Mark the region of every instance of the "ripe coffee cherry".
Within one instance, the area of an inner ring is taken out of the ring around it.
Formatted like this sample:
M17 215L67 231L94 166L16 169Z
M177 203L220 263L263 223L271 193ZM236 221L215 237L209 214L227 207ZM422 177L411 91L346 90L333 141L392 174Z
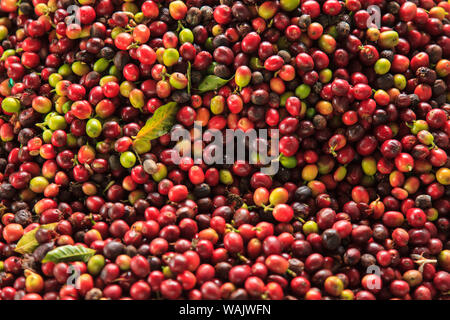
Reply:
M188 190L186 186L182 185L176 185L170 189L168 194L169 200L175 202L179 202L185 199L187 199L186 198L188 194Z
M280 147L280 152L285 156L289 157L294 155L297 151L299 147L298 139L293 136L285 136L281 138L279 143Z
M300 115L301 107L302 107L300 99L299 99L296 97L289 97L286 101L286 110L293 116L298 116Z
M229 251L231 253L242 253L243 251L243 240L241 236L238 233L234 232L230 232L225 235L224 239L224 243L225 249Z
M294 213L293 209L289 206L284 204L279 204L275 206L272 213L275 219L280 222L289 222L293 217Z
M407 211L406 216L408 223L413 227L417 227L415 228L421 227L425 224L426 220L426 214L421 209L417 208L412 208Z

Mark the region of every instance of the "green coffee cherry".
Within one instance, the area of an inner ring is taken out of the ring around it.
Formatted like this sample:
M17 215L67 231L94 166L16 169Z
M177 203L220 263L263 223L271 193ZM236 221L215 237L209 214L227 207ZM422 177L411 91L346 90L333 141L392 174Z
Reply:
M306 112L306 117L309 118L313 118L316 113L316 112L315 108L308 108Z
M64 114L68 112L70 110L72 102L71 101L67 101L67 102L63 104L62 109L62 113L64 113Z
M102 132L102 125L100 121L98 119L92 118L93 119L89 119L86 124L86 133L89 137L94 138L96 138L100 136Z
M67 134L67 140L66 144L69 148L73 148L77 146L77 139L72 133L68 133L70 134Z
M144 19L145 17L143 13L143 12L138 12L134 15L134 19L137 23L141 23Z
M2 41L6 38L8 34L8 30L6 26L2 25L0 25L0 41Z
M93 70L100 73L104 72L108 67L109 66L109 62L108 60L104 58L100 58L94 63Z
M50 112L46 114L44 120L47 124L51 118L58 115L58 113L56 112Z
M220 182L224 184L229 185L233 183L233 177L230 171L225 169L221 169L219 172L219 176Z
M194 35L192 31L190 29L184 28L184 29L180 31L179 35L179 39L182 44L187 42L192 43L194 40Z
M63 76L61 74L57 73L54 73L50 75L48 80L50 85L54 88L59 81L63 80Z
M216 115L220 114L224 111L225 105L225 98L219 94L211 99L210 106L211 112Z
M177 50L173 48L169 48L165 50L163 54L163 62L165 66L170 67L176 64L177 63L179 58L179 54Z
M119 27L114 27L111 31L111 37L113 40L121 33L127 31L123 28Z
M59 67L58 72L61 76L66 77L72 74L73 73L70 65L66 64L63 64L63 65Z
M399 36L397 32L395 31L385 31L381 33L377 42L381 47L386 48L394 48L399 42Z
M307 221L303 226L303 231L305 235L308 235L312 233L318 233L319 231L319 229L317 223L313 221Z
M407 81L405 76L401 74L397 74L395 75L394 76L394 85L397 89L402 90L406 87Z
M186 88L188 84L188 80L186 76L184 74L177 72L175 72L171 74L169 78L169 82L172 87L179 90Z
M145 102L144 92L138 89L133 89L129 94L129 98L131 105L135 108L140 109L144 106Z
M342 181L346 177L347 171L347 170L345 166L341 166L337 168L333 175L334 180L338 182Z
M417 137L420 142L426 145L430 145L434 143L434 136L427 130L422 130L417 133Z
M290 157L287 157L283 155L280 158L280 162L283 166L284 167L290 169L295 168L297 165L297 160L294 156Z
M167 175L167 167L162 163L157 163L157 172L153 174L152 175L153 180L156 182L158 182L165 178Z
M135 85L132 82L128 81L123 81L120 85L119 87L120 93L123 96L128 98L129 97L132 90L135 89Z
M281 8L285 11L292 11L296 9L299 5L300 4L300 0L280 0L280 4Z
M386 74L390 70L391 66L391 64L389 60L385 58L382 58L377 60L374 66L375 73L382 75Z
M52 131L48 129L46 129L45 131L44 129L43 136L43 141L46 143L50 143L51 141L52 135Z
M327 69L322 69L319 73L319 80L324 84L330 82L332 78L333 74L331 69L325 68Z
M362 159L361 165L364 173L369 176L373 176L377 171L377 164L376 159L370 156L368 156Z
M205 42L205 47L207 50L212 52L214 50L213 41L213 37L208 37L206 41Z
M13 49L7 49L9 50L5 50L2 55L0 59L2 61L3 61L10 56L12 56L16 54L16 51Z
M86 74L90 71L90 66L85 63L79 61L75 61L71 66L72 71L78 76L80 76L80 77Z
M130 151L124 151L120 156L120 161L121 165L125 168L130 168L134 166L136 162L136 157L134 153Z
M207 68L206 70L207 74L214 75L214 73L215 67L219 65L217 62L213 61Z
M121 73L119 69L114 65L110 67L108 71L109 75L114 76L117 78L120 78L121 77Z
M419 131L423 130L427 130L429 129L428 124L425 120L418 120L414 121L412 126L410 127L411 131L411 133L415 135L419 133Z
M128 196L128 200L132 206L133 205L134 205L138 199L144 199L146 197L145 193L141 190L135 190L131 192L130 192Z
M278 10L278 5L273 1L265 1L259 6L258 11L259 16L263 18L264 19L269 20L274 17L274 16Z
M95 255L90 258L87 264L87 269L89 273L90 274L94 276L98 275L101 271L105 265L105 259L102 255L98 254L99 255Z
M47 179L45 177L41 176L36 176L30 180L29 186L30 190L36 193L43 193L46 187L47 187L49 183Z
M338 36L338 34L336 26L332 25L333 26L328 27L326 31L326 33L330 35L334 38L336 39Z
M143 154L150 151L151 149L151 143L142 139L138 139L134 141L133 142L133 147L135 151L139 154Z
M21 105L19 100L15 98L11 97L4 98L1 105L3 110L10 113L16 113L20 111Z
M58 129L64 130L67 126L67 124L64 117L61 115L53 115L48 121L48 125L49 129L54 130L60 130Z
M306 99L309 95L311 91L311 87L309 85L305 84L302 84L298 86L295 91L295 95L300 99Z

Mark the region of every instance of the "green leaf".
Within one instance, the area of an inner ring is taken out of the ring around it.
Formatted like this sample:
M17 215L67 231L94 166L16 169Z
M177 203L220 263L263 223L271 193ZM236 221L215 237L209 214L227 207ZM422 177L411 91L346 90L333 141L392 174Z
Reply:
M24 234L17 244L15 251L21 254L30 253L32 253L39 245L38 241L36 240L35 235L39 228L47 229L50 230L54 230L58 224L59 223L53 223L49 224L43 225L28 232Z
M227 84L231 79L223 79L214 75L208 75L203 79L199 85L198 90L201 94L208 91L212 91L220 88Z
M167 133L172 127L175 122L176 115L178 110L178 106L176 102L169 102L156 110L152 117L148 119L144 127L143 126L134 139L142 139L148 141L158 138L163 135Z
M191 64L189 60L188 62L187 75L188 83L187 87L187 91L190 96L191 92Z
M58 247L48 252L41 263L52 262L57 263L61 262L65 262L80 261L87 262L96 252L96 250L84 247L80 245L76 246L70 245L66 245L64 246Z

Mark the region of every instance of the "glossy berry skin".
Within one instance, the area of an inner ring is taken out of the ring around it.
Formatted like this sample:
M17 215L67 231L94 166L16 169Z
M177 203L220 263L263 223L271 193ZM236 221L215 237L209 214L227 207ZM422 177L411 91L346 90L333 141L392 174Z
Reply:
M425 224L426 220L426 216L424 212L420 209L416 208L412 208L407 211L406 216L408 222L412 227L416 227L417 228L421 227Z
M175 202L179 202L183 200L187 197L188 192L187 188L183 185L179 185L172 187L169 191L169 192L168 196L170 200Z
M272 213L275 219L280 222L289 222L292 218L294 214L294 213L291 207L288 206L283 204L276 205Z

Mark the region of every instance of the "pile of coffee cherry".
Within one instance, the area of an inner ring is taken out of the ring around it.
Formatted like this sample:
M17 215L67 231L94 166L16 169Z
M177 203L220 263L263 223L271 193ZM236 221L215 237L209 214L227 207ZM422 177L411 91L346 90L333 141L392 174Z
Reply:
M0 300L230 299L307 300L441 300L450 298L450 19L450 2L435 0L95 0L0 0ZM228 132L267 131L267 137L245 142L242 147L248 151L252 144L265 145L279 169L268 175L266 158L249 152L245 159L224 158L212 163L214 134ZM186 129L194 138L175 142L171 133L176 129ZM278 135L278 149L272 148Z

